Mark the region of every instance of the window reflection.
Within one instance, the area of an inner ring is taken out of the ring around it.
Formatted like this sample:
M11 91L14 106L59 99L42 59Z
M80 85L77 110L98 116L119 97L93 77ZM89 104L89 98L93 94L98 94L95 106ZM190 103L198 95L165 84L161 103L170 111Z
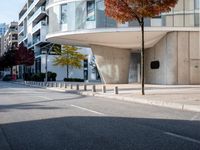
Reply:
M94 1L87 1L87 21L94 21L95 19L95 5Z
M61 24L67 24L67 4L62 4L61 7Z

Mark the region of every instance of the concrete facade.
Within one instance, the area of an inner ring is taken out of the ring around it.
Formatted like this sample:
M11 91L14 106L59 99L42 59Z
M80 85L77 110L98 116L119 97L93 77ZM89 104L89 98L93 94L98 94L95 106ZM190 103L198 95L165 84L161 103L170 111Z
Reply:
M52 29L48 30L48 26L50 23L53 27L54 30L55 28L54 24L58 23L54 18L53 20L48 18L48 14L46 10L46 6L50 2L46 0L26 0L25 4L22 8L19 14L19 22L18 24L19 28L18 32L19 38L19 44L24 43L25 46L29 49L33 50L35 54L35 64L30 68L31 73L44 73L47 71L45 70L46 64L46 49L50 49L50 43L46 39L47 32L51 32L49 31ZM98 72L94 72L96 71L89 65L91 63L93 55L90 48L83 47L85 48L80 48L79 52L85 55L87 55L87 66L83 67L80 69L70 69L70 78L79 78L87 80L99 80L97 76L98 76ZM66 67L57 66L53 65L53 61L56 56L54 52L49 52L48 60L47 61L48 71L51 71L57 73L57 80L62 80L67 77L66 76ZM50 16L54 15L51 11L50 12ZM60 12L60 8L56 9ZM57 42L53 43L56 44ZM88 77L87 79L85 78Z
M104 0L73 0L71 1L63 0L58 3L57 0L51 0L47 6L47 9L49 13L49 32L46 37L48 41L82 46L91 48L96 58L97 65L104 83L131 83L140 82L140 64L141 36L141 30L136 20L134 20L121 24L110 18L105 15L105 9ZM151 19L147 18L145 20L145 36L144 40L145 46L145 82L155 84L200 84L199 60L199 32L199 20L200 0L179 0L175 8L172 8L170 12L161 14ZM158 61L159 65L157 69L156 68L152 69L153 61Z
M96 58L96 61L98 69L100 73L101 79L102 79L104 83L111 84L117 84L124 83L128 83L130 59L130 55L131 51L126 49L122 49L109 47L93 45L91 45L92 50Z
M199 32L172 32L170 33L169 33L163 38L153 47L145 50L145 75L146 83L163 84L200 84L200 59ZM151 70L150 65L152 61L159 61L160 65L159 69L152 69Z

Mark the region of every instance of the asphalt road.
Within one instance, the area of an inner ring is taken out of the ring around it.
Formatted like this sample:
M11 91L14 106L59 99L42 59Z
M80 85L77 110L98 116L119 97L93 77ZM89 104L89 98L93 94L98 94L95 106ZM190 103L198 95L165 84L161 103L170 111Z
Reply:
M182 111L166 108L151 106L116 100L92 97L88 97L67 93L58 92L37 88L32 88L16 84L0 82L0 150L200 150L200 113L186 111Z

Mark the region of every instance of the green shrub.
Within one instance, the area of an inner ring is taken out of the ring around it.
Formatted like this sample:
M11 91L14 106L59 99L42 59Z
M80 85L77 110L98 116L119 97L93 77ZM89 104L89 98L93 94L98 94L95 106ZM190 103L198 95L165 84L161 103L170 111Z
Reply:
M49 72L47 73L48 79L48 81L56 81L57 74L54 72Z
M45 77L45 73L35 73L34 75L33 73L30 80L33 81L44 81Z
M24 73L23 76L25 81L31 81L32 79L32 75L34 74L30 73Z
M84 82L84 79L76 78L64 78L64 81L67 82Z

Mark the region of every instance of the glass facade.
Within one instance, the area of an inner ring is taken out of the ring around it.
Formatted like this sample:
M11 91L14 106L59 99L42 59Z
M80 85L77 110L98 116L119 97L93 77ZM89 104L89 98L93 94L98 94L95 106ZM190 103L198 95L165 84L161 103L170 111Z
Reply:
M199 10L200 0L179 0L175 8L169 13L163 14L162 16L162 20L163 26L167 26L172 27L170 26L179 27L198 27L200 25L199 20Z
M126 27L137 27L138 25L137 21L132 21L121 26L114 20L110 18L105 15L105 9L104 0L83 0L79 1L77 0L72 1L62 0L62 4L60 0L51 0L51 6L48 10L49 14L49 33L59 32L66 31L75 31L81 29L107 28ZM175 8L170 12L161 14L161 16L154 18L149 18L145 19L145 26L154 26L159 26L176 27L190 27L199 26L199 10L200 0L179 0Z
M87 1L87 21L94 21L95 19L95 1Z
M62 4L61 7L61 24L67 24L67 4Z

